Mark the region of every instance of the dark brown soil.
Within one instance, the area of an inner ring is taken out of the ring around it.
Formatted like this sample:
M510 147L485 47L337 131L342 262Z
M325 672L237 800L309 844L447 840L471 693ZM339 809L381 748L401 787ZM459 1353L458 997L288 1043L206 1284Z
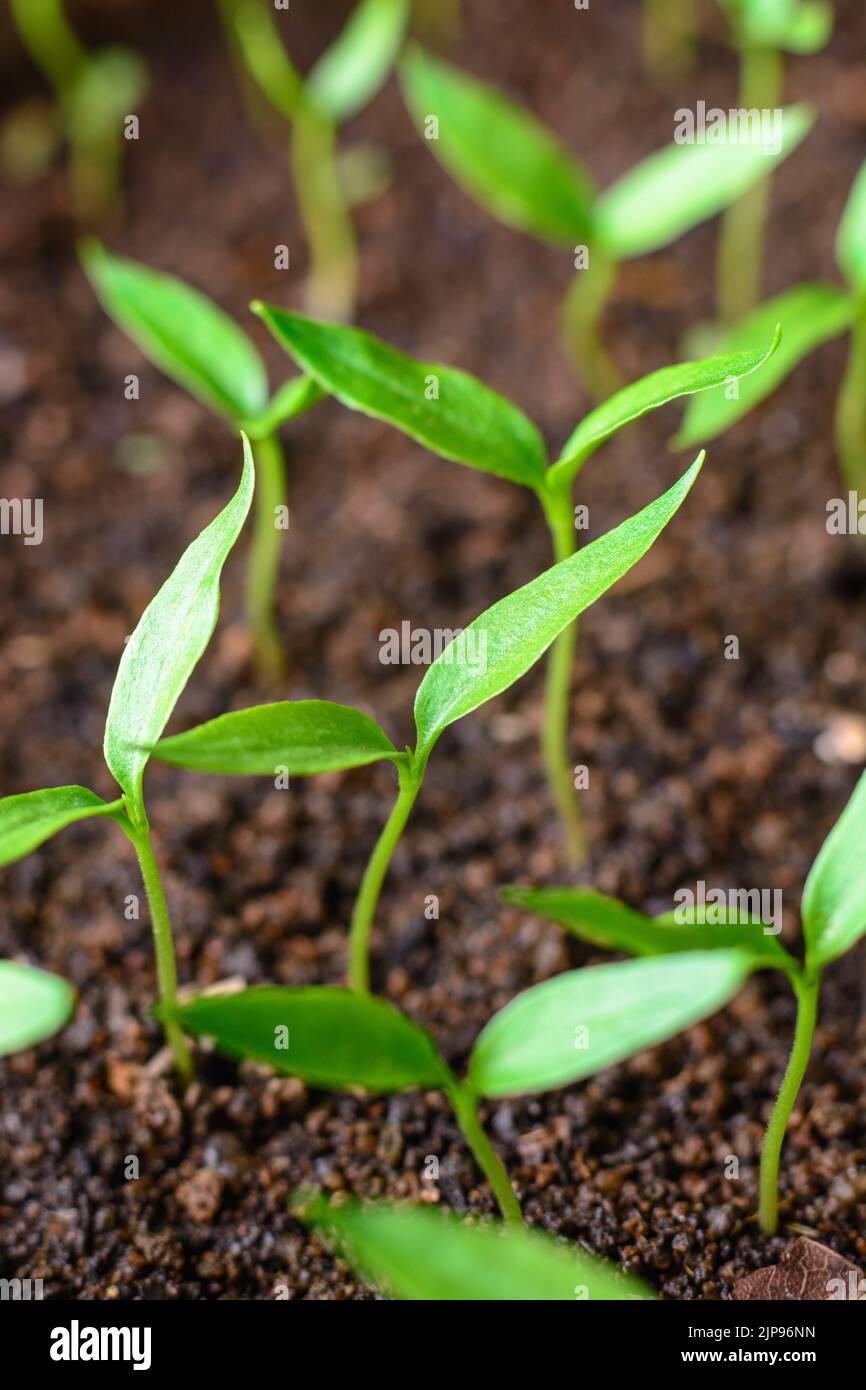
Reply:
M43 1278L51 1298L237 1298L371 1298L286 1212L298 1183L491 1212L492 1202L440 1097L338 1098L209 1057L187 1096L177 1094L147 1010L156 989L147 922L124 919L125 898L142 892L128 845L111 825L77 825L2 875L0 950L66 973L82 992L76 1020L59 1038L3 1064L0 1274ZM815 739L845 713L856 744L866 703L866 562L856 544L826 534L825 500L840 493L831 447L832 401L845 353L841 342L818 353L762 411L716 445L694 495L644 563L582 622L572 721L575 760L590 765L591 883L656 911L689 882L784 889L787 941L798 941L797 900L811 859L854 785L856 766L816 756ZM101 314L77 266L61 167L2 203L2 496L43 496L46 533L40 548L2 540L1 793L75 781L111 793L100 750L105 708L124 637L186 543L230 495L240 448L221 425L148 366ZM487 1119L530 1220L638 1271L669 1299L725 1299L736 1277L773 1261L796 1230L861 1263L866 1256L864 947L828 970L817 1047L783 1157L784 1230L768 1243L754 1226L759 1141L792 1038L792 997L782 981L760 975L722 1015L563 1094L490 1107ZM437 460L390 431L327 402L284 435L292 473L292 528L286 548L279 612L292 670L282 694L356 702L407 742L418 669L380 666L378 632L407 618L424 627L459 625L549 564L548 541L531 499L506 484ZM541 681L536 671L506 697L455 727L442 742L383 894L375 943L375 986L428 1027L456 1066L486 1019L518 990L597 955L496 902L499 884L566 879L536 748ZM202 986L228 976L295 984L340 980L353 891L394 789L384 768L296 783L287 794L262 781L224 782L153 767L147 797L175 922L182 980ZM279 128L268 145L248 123L208 0L126 6L110 21L91 15L91 38L128 37L145 53L155 78L126 167L126 213L109 237L113 247L188 277L244 319L281 380L286 366L244 307L253 294L299 305L304 259ZM363 251L361 322L420 355L460 363L517 398L558 445L588 404L561 355L555 324L571 258L496 225L453 186L413 134L393 83L346 135L381 142L394 160L391 190L356 215ZM707 44L697 73L672 94L640 75L636 2L573 7L466 0L461 62L531 104L607 181L671 135L673 109L698 99L731 105L736 69L726 49ZM865 146L866 15L848 0L826 53L789 64L789 93L819 104L822 121L776 182L767 290L833 273L832 232ZM713 311L713 227L625 270L606 325L610 344L629 378L676 358L684 330ZM585 470L581 492L598 535L662 490L684 463L665 448L677 417L665 412L624 433ZM177 713L176 727L267 697L252 679L240 616L243 554L227 566L221 626ZM311 6L293 21L302 60L317 52L339 16ZM10 49L4 57L10 101L38 90L35 77ZM272 269L277 242L292 246L292 273ZM439 1188L422 1182L425 1155L441 1158ZM123 400L125 372L141 373L141 401ZM739 636L740 660L723 659L726 635ZM439 922L424 918L426 895L439 895ZM739 1181L724 1178L726 1155L740 1158ZM128 466L144 454L155 465L143 476Z

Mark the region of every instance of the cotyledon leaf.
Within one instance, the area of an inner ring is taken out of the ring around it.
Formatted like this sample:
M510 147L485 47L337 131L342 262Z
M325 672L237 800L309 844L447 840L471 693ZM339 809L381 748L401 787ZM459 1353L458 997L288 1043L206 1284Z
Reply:
M863 163L855 179L841 218L837 234L836 247L837 260L848 281L859 294L866 294L866 162Z
M802 921L809 962L821 967L846 952L866 933L866 772L860 778L844 810L822 846L807 878L802 901Z
M121 815L123 808L122 800L107 802L88 789L77 785L69 785L37 790L0 799L0 866L10 863L27 855L46 840L68 825L88 817Z
M307 80L307 88L316 102L334 121L341 123L361 110L376 93L388 76L401 45L410 12L410 0L360 0L341 32L315 65Z
M53 1035L67 1022L75 1007L76 993L72 985L57 975L26 965L6 960L0 962L0 1057L34 1045Z

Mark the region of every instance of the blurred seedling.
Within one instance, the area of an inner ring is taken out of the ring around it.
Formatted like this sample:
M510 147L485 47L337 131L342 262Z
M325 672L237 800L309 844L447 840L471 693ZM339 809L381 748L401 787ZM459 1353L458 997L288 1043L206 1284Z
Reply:
M821 980L826 966L852 949L866 933L866 777L864 773L811 867L802 896L801 917L806 954L801 964L760 921L749 921L721 909L679 910L651 919L615 900L587 889L508 887L502 895L505 902L552 921L583 941L640 958L631 964L655 962L663 975L666 962L681 960L685 951L694 959L712 959L713 952L746 954L752 970L777 969L788 978L797 999L797 1022L789 1060L767 1128L761 1155L759 1193L759 1221L764 1234L773 1235L778 1227L780 1157L786 1131L810 1059L817 1018Z
M577 517L573 500L574 481L587 459L622 427L674 399L697 392L736 394L742 377L757 370L775 350L780 330L767 332L765 349L665 367L625 387L584 417L564 445L558 460L550 465L541 432L519 408L462 370L414 360L362 330L324 323L271 306L253 304L278 341L317 385L347 406L394 426L442 457L526 486L535 493L549 527L556 559L562 561L575 553ZM568 740L570 681L577 630L572 622L557 637L549 657L541 746L549 783L562 822L567 854L573 862L582 862L586 855L585 835L575 795Z
M104 735L104 759L122 794L110 802L81 786L52 787L0 799L0 865L6 865L27 855L64 827L90 817L107 817L121 828L135 849L149 903L165 1031L179 1074L187 1081L192 1073L191 1054L173 1012L177 991L176 961L169 911L153 849L143 790L143 776L153 745L157 742L188 680L208 644L218 616L220 575L225 561L239 535L251 503L254 486L254 463L248 442L244 439L244 466L239 488L231 501L189 547L147 608L126 644L111 694ZM71 987L44 973L8 963L0 968L0 1048L26 1046L62 1026L74 1003Z

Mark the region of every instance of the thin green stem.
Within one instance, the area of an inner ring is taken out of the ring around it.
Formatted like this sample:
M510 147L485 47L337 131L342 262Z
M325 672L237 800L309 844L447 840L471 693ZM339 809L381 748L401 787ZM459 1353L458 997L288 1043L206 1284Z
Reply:
M724 212L721 223L718 257L718 294L720 319L725 324L735 323L756 305L760 297L763 266L764 235L769 205L771 179L768 174ZM783 62L780 54L774 49L744 47L741 53L741 67L739 105L741 109L774 109L780 104L783 84Z
M349 321L353 316L357 291L358 255L354 231L341 185L336 157L336 129L333 121L309 102L301 102L295 117L292 150L294 178L310 253L310 276L306 300L311 314Z
M253 449L257 473L256 482L254 528L247 576L246 607L253 638L256 663L261 674L270 681L277 681L284 672L284 655L275 620L275 602L281 552L282 531L277 525L278 509L286 506L286 471L281 447L275 435L271 433L253 441Z
M575 370L595 400L604 400L622 385L622 378L614 362L603 346L600 333L600 319L616 279L617 266L596 247L591 247L589 265L575 274L562 307L562 323L564 346Z
M696 44L697 20L695 0L643 0L643 40L644 60L648 70L658 78L663 79L682 75L691 69L694 64Z
M835 430L837 454L843 477L849 488L857 492L862 500L866 497L866 309L864 307L853 324L848 362L836 402L835 415Z
M349 932L349 954L347 983L354 991L369 993L369 956L371 931L382 886L393 854L407 821L421 786L423 769L418 770L407 762L401 762L398 766L400 788L396 801L367 864L353 909Z
M513 1226L524 1226L522 1212L503 1163L494 1149L483 1128L478 1117L478 1100L471 1088L453 1076L453 1082L448 1088L448 1094L461 1130L481 1170L489 1182L506 1223Z
M798 1004L797 1021L791 1054L765 1136L761 1157L760 1178L759 1223L765 1235L775 1234L778 1223L778 1186L780 1157L788 1123L810 1058L817 1017L820 983L820 972L810 973L806 973L793 979Z

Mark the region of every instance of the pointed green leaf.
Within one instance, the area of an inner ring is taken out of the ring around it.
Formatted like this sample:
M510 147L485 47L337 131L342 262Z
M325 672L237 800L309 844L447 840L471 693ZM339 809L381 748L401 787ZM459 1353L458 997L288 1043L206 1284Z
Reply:
M866 162L863 163L855 179L839 225L836 244L836 254L839 265L851 286L859 293L866 293Z
M374 1093L388 1093L408 1088L425 1089L444 1087L452 1077L429 1034L383 999L328 985L293 988L261 986L226 995L201 995L180 1006L176 1014L185 1029L196 1035L213 1037L219 1050L237 1059L248 1059L269 1065L280 1073L299 1077L309 1084L327 1089L361 1088Z
M453 368L414 360L363 330L328 323L257 302L253 306L285 351L328 392L348 407L393 425L441 456L534 488L543 483L546 457L542 438L534 425L516 406L467 373Z
M542 1232L503 1227L500 1223L469 1227L453 1212L416 1207L346 1202L331 1206L321 1195L302 1195L295 1208L301 1219L336 1241L342 1254L365 1277L397 1299L420 1301L573 1301L579 1296L608 1301L642 1300L656 1297L644 1283L576 1246L568 1245Z
M216 623L219 609L219 585L223 565L239 534L250 507L254 484L254 465L249 443L243 436L244 470L237 492L225 508L188 547L170 576L145 610L124 651L112 691L105 729L104 752L106 763L128 798L133 816L140 811L141 783L145 766L191 674L205 650Z
M247 431L254 440L273 433L286 421L297 418L308 411L314 405L324 398L326 393L310 376L302 375L293 378L284 384L274 395L264 410L255 420L248 422Z
M822 966L849 950L866 932L866 772L860 778L842 814L825 841L810 871L804 890L801 911L809 964Z
M62 978L39 969L9 961L0 961L0 1057L32 1046L53 1035L65 1025L75 1008L76 993L73 987Z
M464 190L503 223L555 244L583 243L590 236L595 189L591 178L563 144L542 123L493 88L440 61L413 44L399 67L404 97L415 122L430 149ZM438 121L438 129L428 124L431 117Z
M338 123L342 123L362 109L375 95L386 80L401 46L409 15L409 0L360 0L341 32L312 70L307 80L307 87L318 105Z
M851 324L852 310L849 298L831 284L802 284L764 303L728 332L720 346L727 353L753 349L767 341L777 323L782 326L782 337L777 350L759 371L739 381L736 391L720 386L694 397L687 405L682 426L673 443L675 448L691 448L699 441L706 443L725 431L770 395L814 348L843 332Z
M616 431L644 414L677 398L741 379L762 367L777 349L781 335L779 326L767 347L757 350L724 354L699 361L683 363L663 368L625 387L592 411L579 424L563 448L561 456L551 471L572 478L591 454Z
M339 704L317 700L274 703L225 714L181 734L161 739L152 756L195 771L232 775L262 774L273 775L276 767L285 766L291 775L308 775L363 766L384 759L403 761L406 755L399 753L378 724L362 712Z
M784 108L779 153L767 151L759 142L734 142L723 144L669 144L642 161L601 194L596 209L598 231L609 254L619 259L639 256L671 244L685 232L731 205L748 189L770 174L803 140L815 122L814 112L804 104Z
M664 1041L720 1009L737 993L753 967L748 953L737 950L691 952L639 959L570 972L526 990L493 1017L477 1039L470 1058L469 1081L477 1095L491 1097L527 1095L557 1089L596 1073L648 1047Z
M211 300L174 276L158 272L132 260L111 255L92 238L81 245L81 262L105 311L153 363L207 406L238 424L264 410L268 396L267 374L258 352L245 332Z
M84 787L73 785L43 789L0 799L0 866L10 863L27 855L49 838L68 825L93 816L116 815L122 811L124 805L120 799L109 803Z
M704 458L703 453L670 490L634 516L497 603L473 621L429 667L416 693L415 712L419 756L425 757L445 728L509 687L535 663L562 630L623 576L648 550L680 506L696 478Z

